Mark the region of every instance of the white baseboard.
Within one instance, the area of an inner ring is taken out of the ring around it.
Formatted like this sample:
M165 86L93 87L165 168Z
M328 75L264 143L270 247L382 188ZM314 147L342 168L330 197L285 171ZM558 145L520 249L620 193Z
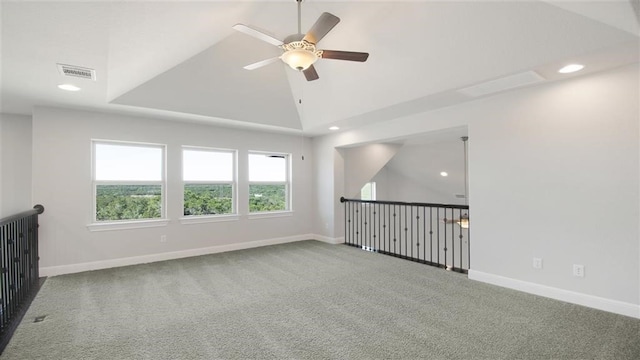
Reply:
M554 299L597 309L640 319L640 305L609 299L552 287L491 274L470 269L468 273L468 278L474 280L525 292Z
M314 234L312 234L310 238L316 240L331 244L341 244L345 242L343 237L333 238L322 235Z
M90 262L58 266L44 267L40 267L40 276L54 276L96 270L125 266L155 262L211 254L252 248L315 239L326 242L331 238L322 239L318 239L319 235L309 234L253 241L215 246L203 248L191 249L173 252L162 253L131 257Z

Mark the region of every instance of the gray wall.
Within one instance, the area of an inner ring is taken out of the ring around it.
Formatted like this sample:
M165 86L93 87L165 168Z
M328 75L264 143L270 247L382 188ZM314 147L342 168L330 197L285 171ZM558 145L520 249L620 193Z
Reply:
M469 126L469 164L471 223L471 276L506 286L547 293L558 298L584 300L592 305L600 303L640 317L640 261L639 116L638 65L633 65L614 70L518 90L435 111L427 112L364 127L355 130L314 139L314 152L317 159L315 173L320 183L341 176L340 163L327 160L335 148L366 143L388 141L412 135L462 126ZM343 213L333 202L323 208L323 199L338 199L343 189L327 186L318 189L319 221L332 223L334 227L327 235L342 236ZM572 264L585 265L585 278L572 277ZM532 269L532 257L544 258L544 270Z
M144 260L146 256L156 254L198 254L189 250L223 246L230 246L255 241L299 237L311 232L313 205L311 179L312 157L308 155L301 161L301 154L308 143L295 136L253 132L186 123L172 122L83 111L38 107L33 113L33 200L43 204L47 210L41 221L41 267L50 269L54 273L84 270L92 266L83 264L100 263L114 266L122 263L117 259L134 258ZM167 196L169 225L158 227L103 231L92 231L87 227L92 221L91 139L104 139L167 144ZM181 198L181 145L238 149L238 184L240 216L235 220L209 223L183 224L178 219L182 217ZM292 213L287 216L254 218L247 216L247 200L248 192L246 156L249 150L270 151L292 153L293 171ZM166 235L167 241L161 242L161 235Z
M0 218L31 209L34 204L31 199L31 155L32 151L31 122L31 117L11 114L0 114Z

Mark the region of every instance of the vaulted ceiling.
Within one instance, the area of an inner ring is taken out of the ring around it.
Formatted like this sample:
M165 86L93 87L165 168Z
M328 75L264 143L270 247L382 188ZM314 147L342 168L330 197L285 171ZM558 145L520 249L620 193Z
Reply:
M2 44L1 112L30 114L35 105L59 106L136 114L161 118L317 135L325 133L330 125L349 128L476 99L457 90L528 71L534 71L547 82L638 62L638 19L631 0L591 2L521 1L506 2L460 1L339 1L305 0L302 5L302 30L308 30L322 12L330 12L341 18L341 22L320 42L319 48L370 52L369 60L364 63L320 59L315 66L321 79L308 83L301 74L278 62L254 71L244 70L242 66L281 54L279 48L231 29L236 22L250 25L280 39L297 32L296 0L266 1L155 2L147 1L123 2L2 2ZM64 77L56 69L57 62L96 69L97 81ZM575 75L558 75L557 68L569 62L585 62L585 70ZM71 93L56 89L61 83L73 83L83 90Z

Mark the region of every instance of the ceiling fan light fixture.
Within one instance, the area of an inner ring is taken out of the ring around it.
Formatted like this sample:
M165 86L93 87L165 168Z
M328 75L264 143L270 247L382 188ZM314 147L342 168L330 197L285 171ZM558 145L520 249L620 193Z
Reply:
M285 52L281 57L282 61L289 65L293 70L303 71L307 69L317 61L318 57L315 52L303 49L294 49Z
M301 41L293 41L282 45L281 48L285 51L281 58L283 62L290 66L293 70L303 71L307 69L317 61L322 55L322 50L317 50L314 44L302 39Z

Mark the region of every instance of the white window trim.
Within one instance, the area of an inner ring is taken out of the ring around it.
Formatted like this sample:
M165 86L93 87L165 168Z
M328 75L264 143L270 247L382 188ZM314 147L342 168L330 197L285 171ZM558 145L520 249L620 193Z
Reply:
M233 218L238 216L238 200L237 183L238 175L237 173L238 151L233 149L212 148L196 146L182 146L181 159L184 159L184 150L207 151L211 152L232 153L232 174L233 178L231 182L225 181L184 181L184 165L182 162L182 185L181 208L181 213L183 214L180 218L181 224L189 224L215 222L229 221L238 220ZM184 215L184 191L185 185L191 185L189 184L214 185L232 185L232 212L227 214L186 215Z
M361 200L374 201L378 200L377 199L377 195L376 182L374 181L370 181L366 183L365 184L361 189L365 187L368 184L370 184L371 188L371 199L362 199L362 196L360 196Z
M247 219L251 220L258 219L278 218L279 217L289 217L293 216L294 212L290 210L285 210L287 211L276 211L258 212L254 212L247 215Z
M184 216L179 219L180 223L184 225L197 224L209 223L224 222L238 221L241 217L237 214L218 214L214 215L200 215Z
M252 219L285 216L291 216L285 214L293 213L292 200L292 178L291 174L292 166L292 154L287 153L256 151L248 150L248 155L256 154L268 156L268 155L285 157L286 162L285 175L286 180L278 182L270 181L252 181L248 178L247 194L251 194L249 190L251 185L285 185L285 209L283 210L266 211L258 212L251 212L249 204L249 198L247 198L247 204L248 218ZM251 166L247 155L247 167ZM247 176L251 170L248 167ZM268 214L274 214L271 216Z
M159 227L167 226L171 220L165 219L141 219L139 220L125 220L106 222L101 222L89 224L88 223L87 227L91 232L99 231L124 230L146 228Z
M91 223L86 226L91 231L101 231L166 226L169 222L167 216L166 187L166 162L167 152L166 145L154 143L134 142L116 140L92 139L91 144L92 164L91 168L92 192L92 210ZM158 181L124 181L102 180L96 180L96 144L119 145L134 147L142 147L147 148L151 147L160 148L162 151L162 157L161 170L162 180ZM111 220L97 221L97 185L161 185L161 218L139 219Z

